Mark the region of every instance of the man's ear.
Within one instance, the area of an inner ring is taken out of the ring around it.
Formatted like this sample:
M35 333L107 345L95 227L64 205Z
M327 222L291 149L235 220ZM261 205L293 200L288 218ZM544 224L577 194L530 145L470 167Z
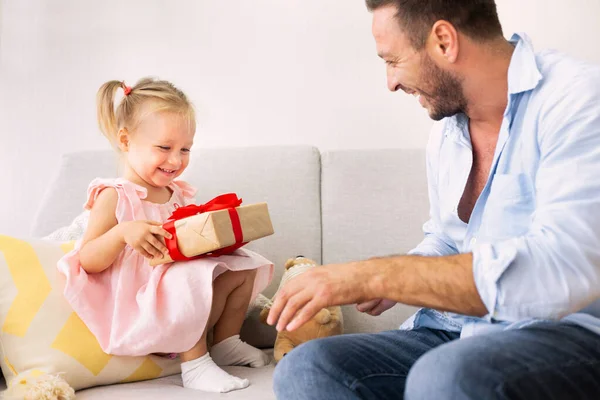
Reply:
M431 53L437 60L439 62L445 61L451 63L455 63L458 57L459 47L458 33L455 27L450 22L443 20L439 20L433 25L428 42L428 46Z
M119 148L122 152L126 152L129 150L129 146L130 142L129 134L126 128L121 128L118 133L117 136L117 144Z

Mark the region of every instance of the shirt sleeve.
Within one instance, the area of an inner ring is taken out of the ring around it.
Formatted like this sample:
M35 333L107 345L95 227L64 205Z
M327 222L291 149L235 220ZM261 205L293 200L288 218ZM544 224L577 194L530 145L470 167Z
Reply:
M429 220L424 224L423 229L425 236L423 240L413 249L408 253L409 255L432 256L440 256L453 255L459 253L455 245L451 239L442 232L439 210L438 183L438 164L440 148L443 137L443 123L435 124L430 135L427 147L426 155L427 173L428 191L430 206L430 213Z
M474 261L473 265L475 281L481 297L489 312L487 318L511 322L527 318L558 319L584 308L600 298L600 106L600 74L595 74L593 86L589 80L576 82L553 100L548 100L539 117L538 143L540 152L539 165L535 179L535 208L529 230L523 236L492 243L483 243L475 246L473 251Z

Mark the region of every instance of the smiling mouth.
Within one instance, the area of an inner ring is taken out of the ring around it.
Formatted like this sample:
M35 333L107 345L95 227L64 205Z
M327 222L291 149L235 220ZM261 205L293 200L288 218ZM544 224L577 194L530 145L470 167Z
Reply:
M420 95L420 93L414 90L413 90L406 88L402 88L405 93L409 95L416 96L414 97L419 97Z
M417 102L423 107L426 107L426 105L425 101L426 97L422 95L422 93L412 90L405 90L406 93L416 98Z
M421 94L419 92L410 90L408 91L406 91L406 93L414 97L420 102Z
M169 170L161 168L157 168L161 171L167 174L173 174L177 171L175 170Z

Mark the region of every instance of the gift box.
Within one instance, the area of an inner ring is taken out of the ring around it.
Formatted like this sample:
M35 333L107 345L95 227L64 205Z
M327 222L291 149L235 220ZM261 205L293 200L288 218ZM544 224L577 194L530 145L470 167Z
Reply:
M227 194L218 197L203 205L192 205L178 208L163 227L173 235L172 239L166 239L165 243L170 252L168 257L150 259L150 265L154 266L175 261L184 261L201 257L229 254L251 241L271 235L274 231L266 203L241 205L242 200L237 198L236 194Z

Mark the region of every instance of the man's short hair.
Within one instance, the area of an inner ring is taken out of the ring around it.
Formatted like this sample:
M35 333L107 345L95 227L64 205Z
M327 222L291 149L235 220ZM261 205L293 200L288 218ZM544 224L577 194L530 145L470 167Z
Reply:
M448 21L459 31L476 41L481 42L497 38L503 36L502 28L498 17L496 5L494 0L366 0L366 4L369 10L372 11L381 7L393 5L398 9L397 18L401 27L406 34L415 49L420 50L425 46L428 37L435 22L442 20Z

